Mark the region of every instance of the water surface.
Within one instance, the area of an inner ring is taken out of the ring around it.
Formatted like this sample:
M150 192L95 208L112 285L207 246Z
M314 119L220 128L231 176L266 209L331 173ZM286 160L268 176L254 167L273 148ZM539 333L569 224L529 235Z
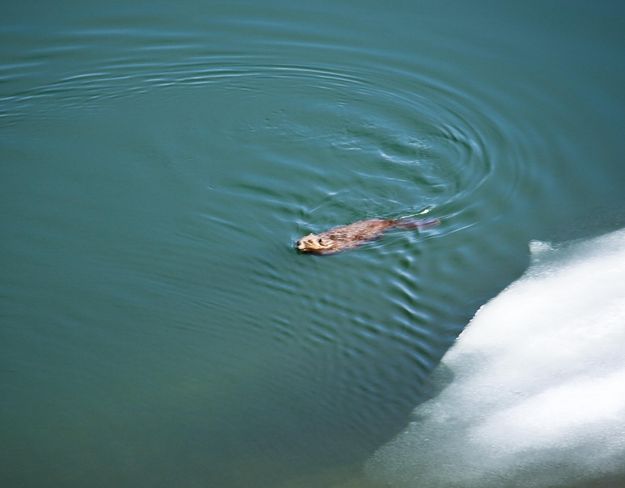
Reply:
M592 237L625 226L624 110L623 8L617 4L494 2L399 2L395 4L318 2L309 6L274 0L265 2L91 3L39 4L27 1L7 5L0 21L0 150L1 252L2 436L7 455L1 462L1 478L6 486L188 486L253 487L364 486L362 464L406 427L415 406L434 393L427 388L429 375L479 307L523 273L529 262L529 240L558 241ZM441 226L422 232L396 232L350 253L324 258L298 255L291 246L300 235L361 219L418 214L441 218Z

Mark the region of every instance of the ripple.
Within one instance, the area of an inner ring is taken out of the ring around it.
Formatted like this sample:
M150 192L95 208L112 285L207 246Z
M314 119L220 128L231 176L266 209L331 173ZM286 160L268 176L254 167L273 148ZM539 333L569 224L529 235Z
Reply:
M387 240L389 251L400 257L424 239L442 239L455 233L463 233L486 220L499 218L516 192L522 172L523 153L506 149L521 146L514 126L484 98L461 87L431 65L420 65L391 53L323 42L308 32L285 43L284 53L303 48L351 56L348 63L298 63L286 56L246 52L239 45L230 52L211 52L198 40L199 32L164 31L154 28L133 28L121 25L83 28L52 40L48 46L35 47L13 64L5 67L7 78L27 77L34 63L58 65L59 74L67 61L104 44L97 58L84 62L84 68L14 93L0 92L0 114L3 120L38 110L50 117L60 105L81 110L114 98L137 96L155 91L210 90L219 96L243 92L252 105L268 98L281 99L281 108L260 118L253 110L249 121L236 121L230 129L234 137L262 151L262 174L253 169L231 174L216 191L271 208L285 224L297 218L298 231L315 230L368 217L409 215L426 208L444 224L422 236L394 236ZM398 328L415 327L396 334L396 342L406 341L419 349L423 325L433 318L421 310L414 291L420 287L419 275L402 275L399 263L389 265L395 281L386 298L401 310L392 317ZM358 316L351 307L340 310L343 297L322 301L324 312L311 310L312 315ZM252 39L258 29L271 31L274 41L282 36L273 25L244 19L236 27ZM322 320L311 329L312 342L330 341L339 332ZM278 294L298 285L269 280L266 266L260 274ZM297 190L285 183L294 176L304 182ZM286 140L291 141L287 148L272 144ZM275 183L285 173L284 183ZM118 35L122 40L106 41ZM380 249L377 243L368 247Z

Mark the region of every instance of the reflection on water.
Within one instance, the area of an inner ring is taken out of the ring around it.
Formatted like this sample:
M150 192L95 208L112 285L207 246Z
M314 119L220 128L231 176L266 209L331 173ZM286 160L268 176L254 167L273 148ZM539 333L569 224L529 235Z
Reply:
M416 408L412 424L404 433L377 453L369 464L370 475L399 487L426 486L470 487L535 486L594 486L608 479L608 486L619 486L625 479L625 469L622 462L625 455L625 360L622 353L625 344L625 230L590 240L553 249L544 243L532 242L534 262L525 275L481 309L441 363L453 373L453 378L440 395Z
M422 2L390 8L366 1L353 6L324 2L304 6L283 1L253 2L97 5L69 2L61 9L24 1L7 6L0 21L0 191L3 237L0 243L2 319L3 441L16 456L2 469L8 485L111 486L305 486L366 483L353 474L372 453L402 430L415 406L428 396L427 377L479 306L520 275L528 264L527 241L583 237L623 226L622 101L623 76L620 7L569 3L566 10L546 5ZM411 215L426 210L442 224L422 232L397 231L352 252L326 258L297 255L292 246L298 236L367 218Z

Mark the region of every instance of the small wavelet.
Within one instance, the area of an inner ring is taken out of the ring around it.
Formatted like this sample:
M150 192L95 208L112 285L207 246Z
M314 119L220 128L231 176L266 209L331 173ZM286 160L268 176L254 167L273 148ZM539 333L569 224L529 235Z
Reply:
M314 153L325 160L311 163L321 171L309 184L317 190L317 201L337 192L353 215L335 216L350 220L356 217L405 213L430 205L439 216L451 217L439 235L476 225L474 213L464 211L477 202L483 212L482 221L498 217L514 195L523 166L520 151L506 149L516 145L515 124L492 103L492 99L460 86L447 72L453 67L408 58L381 50L361 49L348 43L337 43L293 23L287 14L284 19L270 19L251 8L245 15L234 18L219 12L205 29L181 30L177 24L156 17L140 18L131 10L115 16L83 20L82 26L49 35L44 44L32 46L6 70L6 77L26 78L18 90L0 91L0 114L5 122L27 110L53 117L59 105L80 110L118 98L140 96L157 91L209 90L216 95L242 91L251 105L278 94L284 99L285 116L263 127L251 122L247 128L256 130L257 140L266 140L268 135L300 143L300 153ZM211 38L233 34L260 42L243 45L235 41L229 49L212 49ZM312 52L306 63L290 55L305 47ZM32 62L48 75L45 79L32 76ZM279 40L281 49L266 50ZM238 136L246 136L246 128L242 124ZM356 215L355 205L366 214Z
M625 229L598 238L555 247L535 240L531 245L533 263L526 274L480 310L443 360L441 368L451 371L453 379L438 396L416 408L413 421L404 432L374 455L366 467L372 479L399 487L414 487L415 479L423 487L579 486L606 478L623 481L625 477L622 461L625 454L625 364L622 351L625 346Z

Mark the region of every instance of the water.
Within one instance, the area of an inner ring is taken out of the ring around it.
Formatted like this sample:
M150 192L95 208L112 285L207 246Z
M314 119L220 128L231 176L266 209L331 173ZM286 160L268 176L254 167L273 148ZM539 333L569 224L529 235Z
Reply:
M479 307L524 273L529 263L528 241L558 242L595 237L625 226L623 146L625 80L623 7L618 4L495 2L403 2L395 4L318 2L308 7L290 2L148 3L38 5L27 1L5 6L0 24L0 43L1 355L2 484L9 486L83 486L358 487L390 482L362 466L407 427L414 407L438 392L428 389L430 374ZM443 224L420 233L396 232L352 252L325 258L297 255L291 247L299 235L370 217L419 214L440 218ZM598 477L608 483L623 473L607 470ZM442 454L463 459L461 444Z

